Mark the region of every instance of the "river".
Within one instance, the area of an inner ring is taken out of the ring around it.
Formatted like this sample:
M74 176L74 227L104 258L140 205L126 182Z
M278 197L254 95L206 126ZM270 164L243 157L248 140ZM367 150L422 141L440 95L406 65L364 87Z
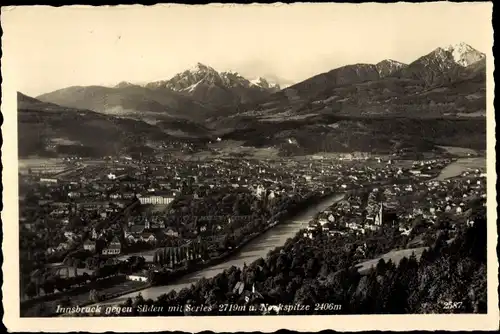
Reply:
M481 169L486 169L486 157L474 157L472 158L460 158L450 164L444 168L442 170L436 179L437 180L445 180L445 179L461 175L461 173L468 170Z
M287 239L294 237L301 228L305 228L311 219L318 213L326 209L331 205L343 199L344 194L336 194L330 196L293 218L272 228L254 239L241 248L238 252L228 258L228 260L220 264L208 267L187 275L181 278L175 283L165 286L155 286L140 291L140 292L145 299L156 299L161 295L174 290L178 291L195 283L202 278L211 278L233 266L242 267L245 263L249 264L261 257L265 257L269 251L277 247L284 245ZM114 304L120 303L126 301L129 297L134 298L139 292L134 292L100 303L101 305Z

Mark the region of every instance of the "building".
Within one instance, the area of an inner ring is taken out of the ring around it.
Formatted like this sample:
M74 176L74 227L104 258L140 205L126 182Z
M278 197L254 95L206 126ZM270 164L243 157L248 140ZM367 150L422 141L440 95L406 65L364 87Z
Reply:
M117 255L121 253L121 244L119 240L115 237L110 243L107 247L102 250L102 254L105 255Z
M374 224L378 226L382 225L383 221L383 215L384 207L383 203L380 203L380 207L378 212L375 218Z
M143 282L147 282L148 279L149 278L143 275L137 274L133 274L131 275L127 275L126 278L127 280Z
M91 251L89 252L94 252L96 248L96 243L93 241L88 240L84 242L83 246L84 250Z
M153 243L156 242L156 236L151 232L143 232L141 235L141 240L145 242Z
M174 199L174 197L168 194L152 193L153 194L148 194L140 196L138 196L138 198L141 204L164 204L162 205L170 204Z
M170 237L179 237L179 233L178 232L173 230L172 228L168 228L166 232L165 231L165 235L169 236Z
M40 182L43 183L48 183L57 184L58 182L58 180L54 178L40 178Z
M42 164L40 165L34 165L29 167L28 170L31 174L56 174L60 173L64 171L69 167L64 164L52 164L44 165L46 164Z
M260 199L266 192L266 190L262 185L258 185L254 192L255 196Z

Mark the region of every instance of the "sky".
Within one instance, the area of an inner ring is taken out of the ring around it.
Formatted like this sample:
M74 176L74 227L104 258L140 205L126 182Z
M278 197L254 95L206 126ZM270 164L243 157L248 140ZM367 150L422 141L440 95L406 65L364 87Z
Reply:
M439 47L464 42L485 53L490 54L493 41L491 17L492 7L490 3L443 3L420 4L402 3L389 4L331 4L219 5L197 6L174 5L101 7L72 6L68 7L20 7L2 8L2 16L4 64L14 73L17 90L32 96L75 85L113 85L123 81L142 83L169 78L199 62L211 66L219 71L230 70L236 71L250 79L263 76L285 84L299 82L312 76L344 65L358 63L376 63L387 58L409 63Z

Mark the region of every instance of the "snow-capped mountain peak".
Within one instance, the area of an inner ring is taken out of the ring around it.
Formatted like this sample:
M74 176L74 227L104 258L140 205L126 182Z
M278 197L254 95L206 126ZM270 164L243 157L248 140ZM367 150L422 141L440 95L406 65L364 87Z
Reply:
M202 63L197 63L188 69L178 73L168 80L160 80L148 83L146 87L152 89L168 89L189 96L193 97L200 102L218 106L223 105L232 105L236 103L245 103L252 100L264 97L268 94L273 93L279 90L279 86L269 84L265 79L259 81L259 85L252 84L250 81L235 71L225 71L219 72L213 68Z
M380 76L380 77L384 77L392 75L394 73L402 68L406 67L408 65L391 59L386 59L382 61L381 61L375 65L376 68Z
M228 71L222 72L221 71L220 76L226 86L231 87L240 86L247 87L251 84L250 83L247 79L242 76L237 72L233 71Z
M200 73L211 72L217 72L211 67L206 65L199 62L184 72Z
M273 90L280 90L280 88L279 84L272 82L262 77L258 77L258 78L251 80L250 81L252 85L260 87L264 89Z
M476 50L469 45L463 42L457 44L451 45L445 48L445 52L446 51L451 53L454 61L458 64L462 66L466 67L472 64L485 58L485 54Z

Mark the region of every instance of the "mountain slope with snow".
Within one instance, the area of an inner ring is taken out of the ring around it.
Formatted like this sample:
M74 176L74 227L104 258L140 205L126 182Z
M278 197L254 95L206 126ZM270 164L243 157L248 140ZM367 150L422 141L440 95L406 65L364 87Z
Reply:
M451 45L446 48L446 51L451 53L455 62L461 66L466 67L484 59L485 59L485 54L476 50L467 44L463 42L455 45Z
M92 110L100 113L124 117L131 117L137 119L142 119L146 115L153 115L159 119L168 118L180 118L195 121L202 121L213 114L213 110L188 97L173 91L166 89L162 89L154 90L131 84L123 83L114 87L92 86L78 86L68 87L38 96L37 99L43 102L48 102L63 106L74 108Z
M278 91L282 89L281 88L279 84L274 82L270 82L270 81L262 77L258 77L258 78L251 80L251 84L262 88L268 90L273 93Z
M408 65L391 59L387 59L380 62L375 65L379 74L381 78L385 77L390 76L401 69L407 67Z
M452 82L462 77L467 71L467 67L485 59L485 55L465 43L461 43L454 46L450 46L445 48L439 47L428 54L421 57L402 69L396 74L400 77L421 80L428 86L433 86L447 84Z
M242 106L238 110L237 115L245 119L255 118L264 121L279 122L287 118L305 119L320 114L336 114L369 116L390 115L421 117L430 117L454 115L483 115L485 111L485 59L480 52L461 42L455 52L439 47L407 65L394 60L387 59L376 64L359 64L343 66L315 76L279 91L263 101ZM239 122L235 115L230 120L217 119L229 127ZM460 65L467 62L468 66Z
M153 89L168 89L191 97L200 102L208 104L215 107L224 107L253 101L261 99L278 90L279 86L269 84L265 79L261 80L258 84L253 83L236 72L231 71L219 72L213 68L198 62L196 65L189 69L177 74L170 79L151 82L145 85L146 88Z

